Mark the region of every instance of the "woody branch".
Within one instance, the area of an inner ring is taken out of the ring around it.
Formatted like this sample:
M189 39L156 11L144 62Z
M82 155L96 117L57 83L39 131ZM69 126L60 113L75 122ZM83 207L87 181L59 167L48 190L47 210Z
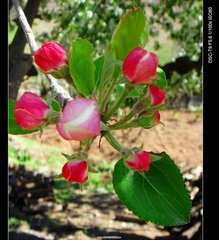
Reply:
M14 6L20 23L21 25L32 53L33 53L38 50L38 47L34 36L32 30L20 5L20 1L18 0L12 0ZM55 94L57 100L61 105L63 108L67 102L71 99L71 97L68 91L66 91L63 87L59 85L56 79L50 75L46 75L47 78L50 84L50 89L53 94Z

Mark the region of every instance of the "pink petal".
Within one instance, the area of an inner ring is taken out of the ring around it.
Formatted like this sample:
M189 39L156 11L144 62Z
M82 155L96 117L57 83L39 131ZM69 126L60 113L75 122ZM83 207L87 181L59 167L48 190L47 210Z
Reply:
M59 120L57 124L57 129L60 134L64 139L69 140L79 140L79 141L84 139L89 138L96 136L100 134L100 123L101 121L99 112L97 108L96 101L91 99L81 98L76 98L68 102L63 111L63 113Z
M162 103L165 99L165 93L163 89L155 85L150 85L149 88L149 93L152 99L152 106L156 106Z

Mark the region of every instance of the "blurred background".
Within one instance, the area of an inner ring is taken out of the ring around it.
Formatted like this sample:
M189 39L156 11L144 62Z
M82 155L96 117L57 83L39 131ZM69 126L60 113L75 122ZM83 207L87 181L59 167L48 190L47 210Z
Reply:
M167 97L167 108L161 112L161 117L164 124L148 130L139 128L131 130L118 131L114 133L122 144L128 147L139 146L143 143L145 150L159 152L166 151L179 166L184 175L185 180L193 201L192 217L190 223L182 227L163 227L141 221L125 208L120 202L114 192L111 181L111 177L114 165L120 157L103 138L99 149L97 138L89 153L94 165L99 166L101 174L89 174L89 180L85 185L82 193L76 184L69 184L62 180L54 179L55 175L60 174L65 159L61 154L62 152L71 153L79 148L78 142L66 141L59 136L53 125L46 128L41 138L37 132L30 135L9 135L9 240L71 240L102 239L107 236L111 239L180 240L201 240L202 196L202 49L202 1L196 0L141 0L136 1L126 0L119 1L113 0L23 0L21 2L29 22L32 27L39 46L45 41L55 40L63 44L68 50L71 40L79 37L87 39L95 46L95 59L103 53L121 16L135 4L142 7L146 12L150 27L150 36L146 48L159 56L159 65L165 72L168 80ZM23 32L18 22L11 0L9 0L9 92L10 98L16 99L25 91L30 91L45 97L49 92L49 86L45 77L33 64L32 57ZM60 84L71 91L71 87L63 80L59 80Z

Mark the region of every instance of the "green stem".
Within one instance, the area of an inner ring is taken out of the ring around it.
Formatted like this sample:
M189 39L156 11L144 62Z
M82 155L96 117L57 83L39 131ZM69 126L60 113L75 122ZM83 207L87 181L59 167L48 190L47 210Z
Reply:
M144 112L144 108L141 107L141 102L137 102L133 107L129 113L122 119L118 122L110 126L110 129L123 129L124 124L128 122L131 119L137 114L140 114L143 110ZM120 128L121 127L123 128Z
M111 117L117 110L123 102L129 93L130 89L130 85L128 84L126 84L124 90L122 94L112 106L109 110L106 115L104 115L102 120L106 122L107 121L111 118Z
M104 132L104 136L106 139L114 149L121 153L124 153L126 150L126 148L121 145L120 144L112 135L109 131L105 131L107 132Z
M92 145L94 140L95 140L96 137L92 137L94 138L91 138L80 141L81 145L81 150L83 150L87 152L90 150L91 145Z
M116 125L114 125L110 126L110 130L118 130L130 128L134 128L139 127L138 121L137 123L135 120L130 122L126 123L128 122L122 124Z
M123 119L116 123L110 126L110 129L114 129L114 127L118 127L122 125L125 125L123 124L127 122L136 114L136 110L134 108L129 112L130 113L126 115Z
M98 90L98 100L101 114L103 112L105 108L104 107L106 106L103 106L103 102L105 98L106 90L107 90L112 87L112 82L115 82L116 80L115 78L113 81L113 77L115 68L115 62L114 64L115 59L115 55L112 47L110 43L107 48L106 52L104 56L104 60L101 74L100 79Z
M114 79L111 83L111 84L108 88L108 92L106 89L106 92L103 88L102 92L105 92L105 94L103 98L103 101L101 101L100 106L100 111L101 113L104 112L106 105L108 101L111 96L112 90L113 92L115 85L116 87L116 80L118 79Z

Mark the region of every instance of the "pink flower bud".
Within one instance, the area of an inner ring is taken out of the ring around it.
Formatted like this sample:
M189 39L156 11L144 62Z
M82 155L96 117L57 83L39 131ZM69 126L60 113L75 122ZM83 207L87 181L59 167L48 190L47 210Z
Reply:
M100 115L97 106L96 101L91 99L81 98L79 97L72 100L67 103L59 120L56 126L59 133L64 139L69 140L76 140L80 141L89 138L91 138L100 134L101 122Z
M30 92L25 92L16 103L15 106L14 111L17 124L23 128L29 130L33 130L37 128L47 121L47 117L49 110L49 105L46 103L47 102L37 95Z
M156 111L154 114L154 120L155 124L158 124L160 121L161 116L159 111Z
M67 53L63 46L56 42L52 41L50 42L45 42L42 46L41 48L34 52L34 58L35 62L41 69L43 71L46 73L52 72L60 69L62 66L67 64Z
M142 152L138 152L133 158L133 159L126 161L127 166L132 169L136 171L140 171L143 170L148 171L150 167L151 159L150 155L149 153L145 151L140 151Z
M130 82L134 84L147 83L151 83L152 81L156 76L156 72L158 64L158 58L155 54L144 49L140 47L137 47L129 53L129 54L126 58L123 64L123 73L125 77L127 77Z
M164 102L165 100L165 93L163 89L155 85L150 85L149 88L149 94L151 98L152 102L152 106L156 106Z
M80 160L71 160L73 161L69 161L63 166L62 171L62 176L69 182L74 182L81 183L85 182L88 178L88 166L86 161Z

